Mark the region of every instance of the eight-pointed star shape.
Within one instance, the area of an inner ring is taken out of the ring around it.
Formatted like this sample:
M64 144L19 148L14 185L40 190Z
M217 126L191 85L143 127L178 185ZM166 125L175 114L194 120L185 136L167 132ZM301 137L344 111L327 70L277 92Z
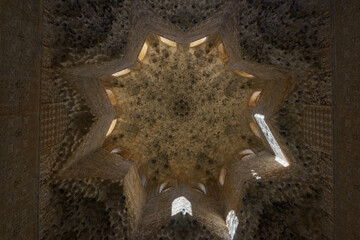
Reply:
M114 111L100 83L95 80L91 82L89 88L95 89L95 94L87 89L78 89L85 97L96 118L95 122L82 145L67 163L60 173L63 178L84 178L125 179L133 164L116 154L109 153L99 148L99 143L105 139L105 135L115 117L118 123L103 145L105 149L122 148L120 155L134 161L136 166L149 181L146 186L146 192L173 178L191 187L193 182L204 183L207 188L216 188L216 191L209 191L208 197L217 198L216 194L210 194L219 190L218 178L222 169L244 149L254 148L258 151L265 148L272 152L264 136L250 128L254 121L253 114L257 112L264 114L269 120L280 106L286 92L274 82L266 82L253 73L249 74L234 68L228 62L223 43L217 35L209 36L204 43L193 47L183 44L170 44L160 40L156 35L150 34L145 43L139 56L139 60L130 67L131 71L126 70L123 76L104 77L102 83L115 94L116 101ZM248 106L252 94L261 89L263 93L256 107ZM275 96L271 93L276 90L280 92Z

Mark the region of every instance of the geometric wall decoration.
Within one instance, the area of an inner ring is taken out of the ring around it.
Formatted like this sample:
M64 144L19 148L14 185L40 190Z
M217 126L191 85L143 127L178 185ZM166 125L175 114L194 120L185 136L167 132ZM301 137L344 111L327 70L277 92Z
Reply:
M47 104L42 104L40 114L40 148L43 149L56 145L62 141L68 125L67 111L66 106L62 103L49 103Z
M305 141L306 141L310 148L332 155L333 139L333 135L332 131L333 127L332 118L332 110L331 106L307 105L302 113L301 126L304 136Z

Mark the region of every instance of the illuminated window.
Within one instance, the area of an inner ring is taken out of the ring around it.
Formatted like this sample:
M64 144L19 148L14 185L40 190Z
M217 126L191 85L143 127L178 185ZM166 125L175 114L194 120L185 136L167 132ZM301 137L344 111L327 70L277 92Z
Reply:
M114 129L117 122L117 119L114 119L111 124L107 133L106 136L109 136L112 132Z
M159 193L161 193L166 186L168 182L165 182L161 184L159 188Z
M241 159L247 156L255 154L254 153L251 149L247 149L242 151L239 153L239 156Z
M112 150L111 151L110 153L116 154L121 152L122 151L118 148L116 148Z
M257 137L261 137L260 133L255 123L253 122L252 121L249 125L251 130L252 130L252 131Z
M226 218L226 225L228 229L229 233L231 237L231 239L233 239L235 235L237 227L238 227L239 221L236 215L234 210L231 210L228 214Z
M252 95L249 101L249 106L251 107L255 107L260 97L261 93L261 91L255 91Z
M177 46L176 42L170 40L166 38L159 36L161 37L159 37L161 42L165 43L167 45L172 47L176 47Z
M254 76L245 72L240 70L237 70L234 72L241 76L247 78L254 78Z
M190 43L190 47L195 47L205 42L207 38L208 37L203 37L205 38L202 38L198 40L194 41Z
M192 212L191 203L184 197L183 196L176 198L172 203L172 211L171 216L173 216L180 212L185 215L187 213L189 213L192 217Z
M223 186L225 181L226 173L227 175L227 170L224 168L223 168L220 173L219 180L220 185Z
M199 183L198 184L198 185L202 192L205 194L207 193L206 190L205 186L203 184Z
M148 46L146 42L145 42L142 48L138 57L139 61L142 61L144 58L147 52L148 48Z
M116 105L117 101L116 102L116 98L112 91L108 89L106 89L106 92L110 101L110 102L112 105Z
M289 166L289 165L281 149L273 135L270 130L267 124L264 119L264 115L258 114L256 114L254 115L257 122L265 136L267 140L275 154L275 160L285 167Z
M117 77L122 76L131 72L131 70L129 69L124 69L124 70L117 72L113 74L112 75L112 76Z

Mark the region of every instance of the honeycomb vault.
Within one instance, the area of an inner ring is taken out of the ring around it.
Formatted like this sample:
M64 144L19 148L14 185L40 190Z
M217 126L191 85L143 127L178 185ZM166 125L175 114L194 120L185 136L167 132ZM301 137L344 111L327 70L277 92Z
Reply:
M290 239L333 240L334 214L333 158L335 143L333 136L333 94L331 60L331 5L328 1L214 0L98 0L1 1L1 77L0 88L2 99L0 115L1 141L0 168L1 188L10 193L0 195L2 210L1 239L77 239L82 240L97 239L243 239ZM357 103L358 83L338 89L346 91L346 104ZM344 154L346 172L354 178L356 169L346 165L357 157ZM267 126L265 136L254 115L263 116ZM343 126L359 126L355 117L342 121ZM351 4L337 4L333 11L351 8ZM343 225L350 226L351 215L344 214ZM282 160L286 159L287 168L277 162L280 151ZM348 42L357 43L355 29ZM356 143L358 135L354 127L351 137ZM351 31L341 23L341 32ZM268 142L269 132L276 143ZM347 79L353 75L345 73L340 76ZM348 141L344 141L343 148L348 151ZM174 200L178 207L172 214ZM351 199L343 205L357 203ZM358 191L346 189L355 196ZM345 50L344 58L353 51ZM350 194L344 193L340 197L347 198Z

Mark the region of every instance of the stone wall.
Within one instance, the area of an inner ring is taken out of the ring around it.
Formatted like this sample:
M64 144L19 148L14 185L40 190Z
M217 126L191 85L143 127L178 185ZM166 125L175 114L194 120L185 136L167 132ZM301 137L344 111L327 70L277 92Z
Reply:
M38 169L39 147L39 110L41 47L41 8L40 1L4 1L0 2L0 88L0 174L0 238L5 240L22 239L37 239L38 217Z
M334 103L334 156L335 160L334 165L335 193L335 239L343 239L354 240L360 238L359 230L360 226L359 218L360 214L360 150L360 83L359 78L360 44L360 20L359 16L360 6L360 2L355 0L349 0L345 1L335 0L333 7L333 70L334 74L333 81L335 90L333 99Z

